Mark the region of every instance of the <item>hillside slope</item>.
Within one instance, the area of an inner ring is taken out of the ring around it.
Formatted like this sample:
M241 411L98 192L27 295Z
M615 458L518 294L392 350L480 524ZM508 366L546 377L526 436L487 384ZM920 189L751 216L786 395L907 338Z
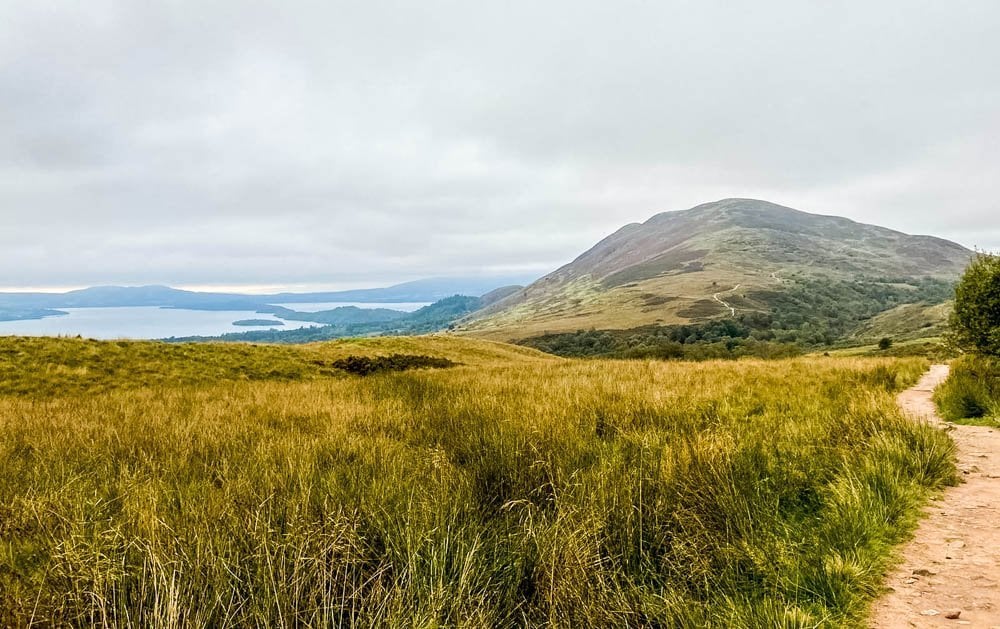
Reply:
M906 340L918 338L941 337L947 333L949 316L954 303L950 301L931 305L916 303L902 305L884 312L866 321L857 329L852 332L851 337L860 341L875 342L884 337L900 340Z
M956 278L973 253L957 243L929 236L915 236L838 217L811 214L763 201L748 199L726 199L683 211L659 213L642 224L628 224L568 264L510 296L473 315L461 326L463 331L492 338L513 339L584 329L623 329L651 325L684 324L751 313L777 315L793 299L802 311L830 306L826 303L809 303L814 284L820 282L835 307L841 285L864 283L862 301L883 289L892 295L858 310L864 318L906 302L941 301L939 286ZM932 291L923 290L928 282L937 287Z

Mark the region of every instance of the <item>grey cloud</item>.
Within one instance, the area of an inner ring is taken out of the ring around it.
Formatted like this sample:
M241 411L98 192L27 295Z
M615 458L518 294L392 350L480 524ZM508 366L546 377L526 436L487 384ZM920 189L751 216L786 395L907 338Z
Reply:
M526 3L410 2L129 2L41 3L13 0L0 6L0 285L56 285L118 282L335 284L405 280L425 275L521 270L541 273L565 261L620 224L727 196L756 196L816 212L835 213L912 232L932 233L988 248L1000 248L999 195L1000 84L993 66L1000 53L1000 6L993 2L764 2L740 6L719 2Z

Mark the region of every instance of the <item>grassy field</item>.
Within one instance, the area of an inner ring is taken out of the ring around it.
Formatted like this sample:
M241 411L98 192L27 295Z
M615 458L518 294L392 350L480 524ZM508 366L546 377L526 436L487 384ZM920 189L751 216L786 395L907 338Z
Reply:
M891 347L887 349L880 349L877 343L873 343L862 345L851 345L823 350L816 350L811 355L826 355L839 358L854 357L874 357L897 358L922 357L937 363L950 361L957 356L957 351L950 347L940 338L925 338L899 341L893 340Z
M427 337L365 340L293 347L0 339L0 612L0 625L209 626L355 626L482 627L517 626L838 627L861 623L890 557L891 546L906 536L927 493L954 481L953 446L944 434L901 417L893 393L914 382L927 365L924 359L823 358L735 362L573 361L484 341ZM328 366L340 357L393 353L432 355L463 363L456 367L356 377Z
M170 344L146 341L126 341L106 342L69 338L0 337L0 394L29 396L40 398L146 387L194 387L225 382L269 381L304 382L344 375L332 367L332 362L354 355L423 354L472 365L480 365L503 361L551 361L559 359L531 349L488 341L465 340L459 344L442 337L441 336L350 339L300 346L209 343Z

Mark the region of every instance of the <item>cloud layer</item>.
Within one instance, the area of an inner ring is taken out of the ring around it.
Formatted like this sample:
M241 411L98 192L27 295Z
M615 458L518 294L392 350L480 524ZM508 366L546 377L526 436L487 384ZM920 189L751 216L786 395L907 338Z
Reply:
M1000 76L994 66L1000 55L1000 4L993 2L761 2L738 8L724 2L441 2L24 2L13 0L0 7L0 286L84 285L106 283L344 286L450 274L544 272L566 261L621 224L728 196L750 196L989 248L1000 248Z

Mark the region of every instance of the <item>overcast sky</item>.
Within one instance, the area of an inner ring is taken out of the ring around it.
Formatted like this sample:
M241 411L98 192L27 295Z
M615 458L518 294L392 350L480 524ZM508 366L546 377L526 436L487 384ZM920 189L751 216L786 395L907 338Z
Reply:
M223 1L3 0L0 17L0 287L65 287L108 283L300 288L347 287L453 274L541 274L564 263L622 224L724 197L748 196L987 248L1000 248L1000 5L996 0L813 2L649 1L447 2Z

